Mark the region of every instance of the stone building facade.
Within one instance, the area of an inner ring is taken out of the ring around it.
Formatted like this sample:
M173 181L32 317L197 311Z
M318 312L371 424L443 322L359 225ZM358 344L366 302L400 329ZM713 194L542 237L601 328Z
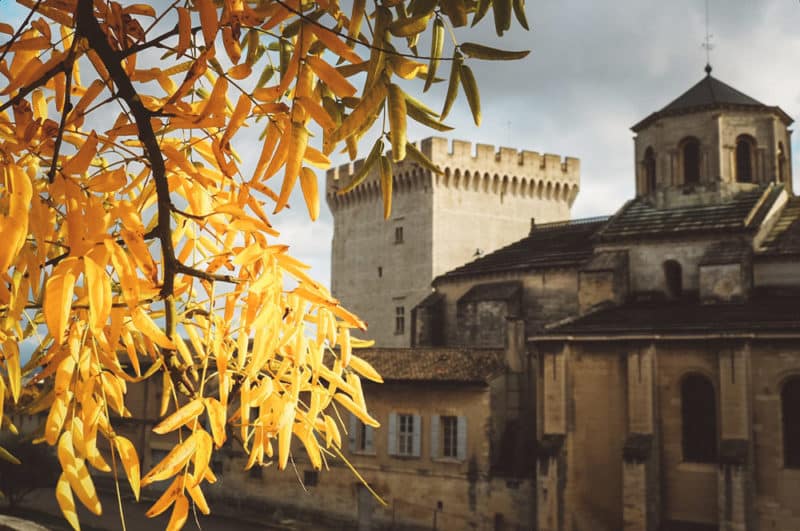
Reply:
M437 276L472 259L478 254L491 252L522 237L527 232L532 211L540 222L566 219L579 189L580 164L578 159L506 148L496 151L494 146L434 138L420 141L420 150L444 171L443 176L433 173L409 159L395 166L392 218L384 223L377 169L351 193L339 196L336 191L344 187L363 161L330 170L327 175L326 198L334 217L334 233L332 245L332 293L341 300L346 300L350 310L369 319L369 335L381 347L410 347L410 311L430 293L430 282Z
M417 345L425 346L436 340L460 345L504 335L484 329L505 330L522 322L534 381L536 444L536 528L542 531L615 530L800 530L800 260L800 200L792 194L789 118L780 108L764 105L707 74L702 80L670 104L634 126L637 195L609 218L532 225L528 237L434 279L437 311L417 312L419 320L438 318L444 330L437 335L417 334ZM417 331L431 328L419 322Z

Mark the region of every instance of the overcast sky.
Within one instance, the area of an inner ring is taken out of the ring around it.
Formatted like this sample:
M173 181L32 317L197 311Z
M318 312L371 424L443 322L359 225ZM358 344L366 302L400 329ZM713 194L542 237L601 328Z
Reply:
M483 126L474 128L464 99L458 101L447 122L457 128L449 137L581 158L581 191L573 207L573 218L611 213L633 194L633 146L630 126L653 111L660 109L702 78L705 61L705 0L528 0L529 33L516 26L501 42L496 40L490 13L473 34L459 33L459 39L495 44L510 49L529 49L533 52L523 61L507 63L470 61L482 90ZM766 104L777 105L795 118L800 116L800 4L795 0L710 0L713 76ZM291 245L293 255L311 264L314 278L329 282L332 218L325 204L318 222L310 223L298 193L293 208L275 217L273 222L283 234L282 240ZM435 87L424 100L436 109L441 107L444 87ZM794 165L800 174L800 148L796 135L793 143ZM411 126L409 135L416 140L434 132ZM17 15L6 0L0 2L0 14Z

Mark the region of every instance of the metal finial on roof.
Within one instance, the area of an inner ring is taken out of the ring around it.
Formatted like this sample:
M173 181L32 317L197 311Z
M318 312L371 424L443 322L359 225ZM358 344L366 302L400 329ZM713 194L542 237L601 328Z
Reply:
M714 46L710 43L713 35L709 33L709 0L705 0L705 26L706 32L705 37L705 41L702 46L706 51L706 60L707 58L705 69L706 74L710 76L712 69L710 62L710 53Z

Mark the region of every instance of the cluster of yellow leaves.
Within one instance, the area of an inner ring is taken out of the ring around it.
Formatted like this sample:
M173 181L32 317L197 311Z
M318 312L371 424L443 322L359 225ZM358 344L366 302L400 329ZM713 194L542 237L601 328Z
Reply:
M405 138L408 117L439 130L462 85L476 122L481 120L477 85L463 58L514 60L527 52L507 52L472 43L456 44L451 58L443 57L446 26L464 26L470 13L475 24L493 7L498 35L508 28L512 9L525 27L522 0L389 0L368 11L365 0L355 0L346 14L335 0L193 0L151 4L93 0L17 0L32 11L18 27L0 22L0 303L0 412L11 410L6 398L29 413L49 410L41 439L56 448L63 471L55 492L66 519L78 529L74 495L93 513L102 511L88 467L110 471L102 440L121 464L137 499L141 487L160 480L173 482L147 514L154 516L172 507L169 529L183 527L191 500L203 514L210 511L200 486L216 479L208 466L213 452L233 436L248 454L247 468L275 462L285 468L295 439L303 446L315 468L323 468L328 457L341 456L339 407L372 426L360 380L382 381L373 368L350 351L361 344L349 332L366 324L342 307L278 241L270 217L287 206L298 179L311 219L320 214L316 168L327 168L338 145L355 159L359 140L385 111L394 162L411 156L430 171L439 171ZM114 418L130 416L125 400L128 386L152 378L163 382L162 418L153 431L177 436L170 453L142 477L135 445L114 431ZM419 79L427 90L435 81L439 61L450 59L453 66L443 112L438 113L402 90L392 78ZM391 161L380 138L346 191L356 187L379 160L386 217L391 209ZM431 28L431 56L419 57L416 41ZM242 130L259 126L258 146ZM18 405L22 390L30 391L33 400ZM20 345L30 345L30 358L23 363ZM243 162L235 147L256 155ZM268 182L282 172L279 185ZM15 430L7 416L2 426Z

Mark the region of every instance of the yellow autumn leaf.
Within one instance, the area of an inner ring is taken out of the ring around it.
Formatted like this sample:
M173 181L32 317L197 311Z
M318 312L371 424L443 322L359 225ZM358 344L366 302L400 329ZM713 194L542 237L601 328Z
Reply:
M44 312L47 325L51 335L59 345L63 341L70 314L76 277L81 263L77 257L68 257L57 264L45 285Z
M167 525L167 531L177 531L183 528L188 517L188 513L189 505L188 500L184 494L180 494L175 501L172 514Z
M310 168L304 166L301 170L300 181L302 191L309 214L310 220L315 221L319 215L320 204L318 191L317 176Z
M181 475L175 477L173 481L170 485L154 503L145 514L149 518L155 517L161 514L169 508L174 503L178 496L183 490L183 486L185 481L185 477Z
M171 350L175 350L175 344L145 311L142 307L136 307L131 311L131 316L134 326L142 333L153 341L158 345L163 348Z
M79 531L80 527L79 520L77 514L74 500L70 486L65 473L62 471L56 486L56 498L63 515L66 520L67 520L74 530Z
M220 401L214 398L205 398L206 410L215 446L219 449L226 440L226 432L225 428L226 422L226 410ZM268 378L264 381L271 381Z
M142 478L141 485L145 486L157 481L163 480L173 476L186 464L195 452L199 438L198 433L200 432L195 432L181 443L177 445L158 463Z
M89 166L97 153L98 137L94 129L76 154L71 157L61 169L62 172L67 175L79 175L84 173L88 170Z
M183 406L166 418L153 428L153 432L160 434L164 434L174 430L194 420L202 413L205 408L205 404L201 398L196 398Z
M137 453L131 441L124 437L117 435L113 440L114 445L121 461L135 498L138 502L140 494L140 465Z

